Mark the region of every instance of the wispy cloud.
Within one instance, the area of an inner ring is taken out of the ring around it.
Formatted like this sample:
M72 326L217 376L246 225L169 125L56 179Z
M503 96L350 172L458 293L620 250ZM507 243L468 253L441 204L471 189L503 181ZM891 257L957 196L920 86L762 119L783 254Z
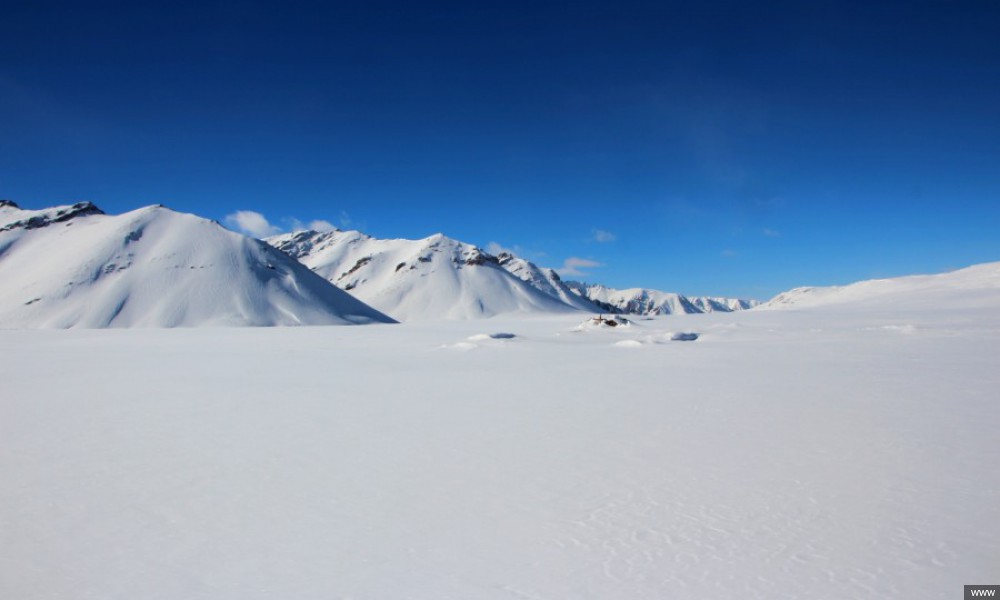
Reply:
M587 259L576 257L570 257L565 260L563 265L556 269L560 276L582 277L590 274L582 269L589 269L603 266L602 263Z
M618 237L613 233L605 230L599 229L593 229L593 235L592 240L599 243L607 243L614 242Z
M721 256L727 258L733 258L737 256L738 256L738 252L734 250L730 249L726 249L721 252Z
M505 252L511 254L519 254L517 251L517 246L513 249L504 246L499 243L494 241L490 241L486 246L485 250L490 254L495 256Z
M281 233L282 229L270 223L261 213L247 210L240 210L225 216L224 223L229 227L248 235L258 238L263 238Z
M290 230L294 231L301 230L311 230L321 232L331 231L337 229L335 225L326 220L316 220L305 222L295 218L289 218L287 221Z
M328 221L324 220L314 220L309 223L309 229L317 231L331 231L338 228Z
M351 229L355 225L354 221L346 210L341 210L338 216L339 225L341 229Z
M258 212L249 210L238 210L224 217L223 224L231 229L256 238L263 238L280 234L287 231L310 230L322 232L331 231L338 228L330 221L320 219L308 221L302 221L296 218L284 218L280 220L284 226L280 226L270 222L264 215Z
M495 256L505 252L513 255L517 257L536 262L547 257L547 253L543 251L530 249L518 244L511 246L504 245L495 241L491 241L484 247L487 252Z
M781 233L776 230L768 228L763 228L762 232L764 236L774 238L781 237Z

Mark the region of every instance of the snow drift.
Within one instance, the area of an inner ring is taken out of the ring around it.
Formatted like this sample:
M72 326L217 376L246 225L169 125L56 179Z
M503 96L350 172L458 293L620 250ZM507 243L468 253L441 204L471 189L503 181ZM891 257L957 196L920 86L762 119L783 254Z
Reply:
M156 205L116 216L106 215L90 202L36 211L23 210L7 200L0 207L0 328L141 327L323 325L387 322L391 319L324 281L292 259L257 240L227 230L214 222Z

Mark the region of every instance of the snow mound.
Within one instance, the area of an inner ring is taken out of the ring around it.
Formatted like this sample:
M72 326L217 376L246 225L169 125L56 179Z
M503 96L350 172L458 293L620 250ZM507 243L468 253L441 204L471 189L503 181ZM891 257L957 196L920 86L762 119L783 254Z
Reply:
M467 338L470 341L476 341L507 340L515 338L515 334L500 332L501 333L484 334L476 334Z
M615 347L624 348L639 348L643 346L643 345L640 341L632 339L627 340L622 340L611 344Z
M0 328L59 328L326 325L392 322L389 318L314 275L296 261L261 242L227 230L215 222L155 205L113 217L105 214L89 202L37 211L22 210L9 201L0 207L0 279L5 283L0 291Z
M571 312L577 308L513 275L501 266L499 259L474 246L438 234L419 240L373 238L360 232L335 230L330 232L301 231L268 238L266 242L296 259L320 276L372 306L402 321L437 319L459 320L490 317L510 313L548 313Z
M672 341L694 341L699 339L700 335L694 332L676 332L669 335L669 339Z
M636 338L621 340L613 343L611 346L627 348L636 348L647 345L660 345L678 341L694 341L700 339L700 334L693 332L666 332L641 335Z
M581 330L588 329L602 329L622 327L628 327L633 323L626 318L619 315L614 315L607 317L602 316L593 317L582 322L577 329Z
M516 337L516 335L512 333L507 333L502 332L498 333L489 334L492 339L512 339Z
M476 343L463 341L448 345L442 347L447 348L458 350L466 351L475 349L479 347Z

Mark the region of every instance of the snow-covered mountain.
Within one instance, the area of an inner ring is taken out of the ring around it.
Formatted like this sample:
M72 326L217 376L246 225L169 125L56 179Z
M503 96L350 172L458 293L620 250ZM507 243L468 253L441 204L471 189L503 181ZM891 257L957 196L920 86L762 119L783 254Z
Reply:
M710 297L689 297L676 293L640 288L634 288L619 290L596 284L590 284L573 281L567 281L563 284L574 293L593 302L608 312L643 315L688 314L715 312L728 312L752 308L759 303L752 300Z
M324 281L296 261L260 241L226 230L215 222L155 205L116 216L107 215L89 202L41 210L23 210L7 200L0 205L0 328L134 327L320 325L389 322L393 320Z
M317 274L381 311L399 320L482 318L507 313L565 312L580 308L579 303L569 304L513 275L501 265L499 259L474 246L438 234L419 240L397 239L377 239L356 231L333 230L325 232L302 231L266 238L268 243L300 261Z
M575 308L590 312L601 312L604 308L575 292L563 281L554 269L540 267L522 258L517 257L508 252L501 252L497 257L498 262L505 270L539 290Z
M267 242L297 259L321 276L376 308L400 320L439 318L476 318L511 312L557 312L573 310L648 315L743 310L757 305L755 301L724 298L686 297L679 294L642 289L616 290L602 286L563 281L553 269L540 267L507 251L494 256L479 248L438 234L421 240L377 239L356 231L333 230L328 232L302 231L266 238Z
M834 306L887 306L936 310L956 308L1000 308L1000 262L981 264L941 274L919 275L885 279L868 280L842 286L796 288L780 294L761 306L762 309L804 308Z

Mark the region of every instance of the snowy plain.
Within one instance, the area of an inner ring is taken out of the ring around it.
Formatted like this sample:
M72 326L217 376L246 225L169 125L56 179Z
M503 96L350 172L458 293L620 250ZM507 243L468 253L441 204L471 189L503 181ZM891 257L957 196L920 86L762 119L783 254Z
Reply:
M581 326L582 314L344 327L0 331L0 597L23 599L624 599L821 599L958 598L963 584L1000 582L1000 368L1000 318L995 297L952 309L914 301L899 307L890 302L661 317L616 328ZM669 341L678 332L698 332L697 341Z

